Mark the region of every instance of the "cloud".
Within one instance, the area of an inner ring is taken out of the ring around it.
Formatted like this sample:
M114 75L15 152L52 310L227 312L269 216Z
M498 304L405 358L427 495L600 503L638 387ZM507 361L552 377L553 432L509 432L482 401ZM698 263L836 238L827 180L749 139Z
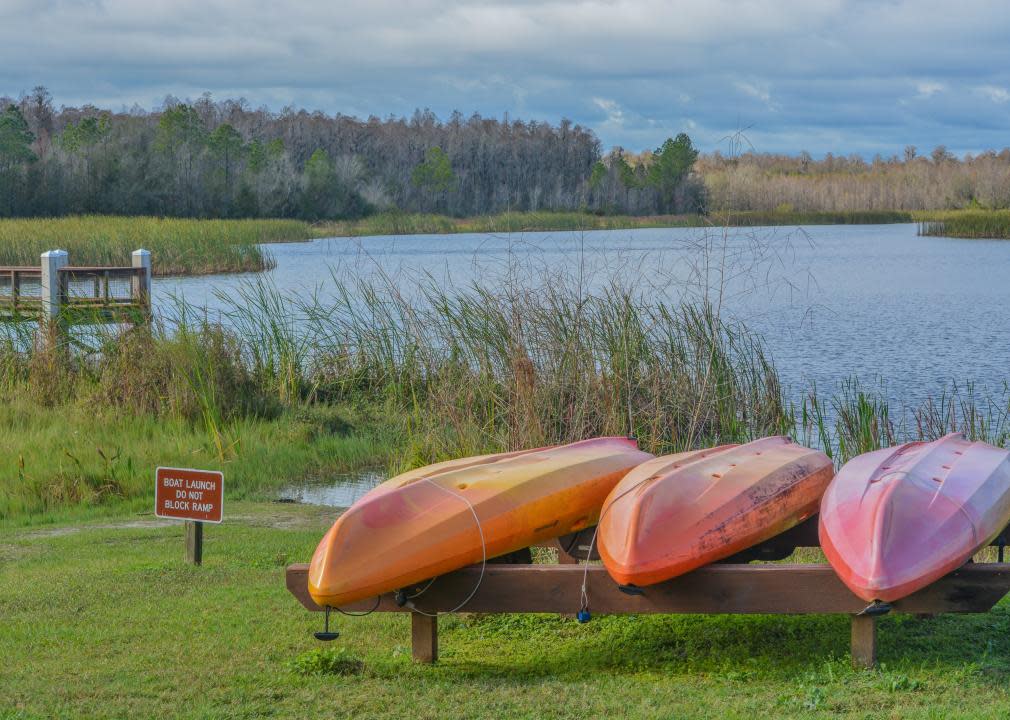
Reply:
M766 86L744 81L738 81L733 84L740 92L748 96L759 100L767 106L773 106L772 100L770 92Z
M930 81L922 81L916 84L917 97L921 99L928 99L937 94L946 90L947 86L943 83Z
M624 113L620 106L613 100L595 97L592 102L605 113L607 123L613 125L620 126L624 124Z
M166 94L194 98L207 89L219 98L240 97L278 109L288 104L354 115L407 115L426 106L445 118L452 110L553 121L566 117L596 129L605 147L652 148L693 123L692 138L707 151L738 127L747 127L758 151L900 153L906 143L928 148L942 143L955 152L1005 145L1010 126L1004 105L1010 100L1010 6L994 0L964 0L955 14L940 0L707 0L417 0L407 3L384 0L302 0L290 3L259 0L0 0L0 95L27 92L37 83L49 86L58 103L155 107Z
M998 104L1004 104L1010 100L1010 93L1005 88L988 85L977 87L977 92L991 101Z

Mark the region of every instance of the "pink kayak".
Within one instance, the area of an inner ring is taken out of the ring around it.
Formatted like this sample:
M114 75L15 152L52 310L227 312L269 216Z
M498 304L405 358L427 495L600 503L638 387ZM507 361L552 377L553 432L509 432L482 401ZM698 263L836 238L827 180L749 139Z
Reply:
M991 543L1010 522L1010 452L985 443L968 441L962 434L952 434L930 443L916 442L867 453L851 460L839 471L825 493L821 505L819 525L820 542L826 557L846 585L859 597L868 601L895 601L917 591L961 566L983 547Z

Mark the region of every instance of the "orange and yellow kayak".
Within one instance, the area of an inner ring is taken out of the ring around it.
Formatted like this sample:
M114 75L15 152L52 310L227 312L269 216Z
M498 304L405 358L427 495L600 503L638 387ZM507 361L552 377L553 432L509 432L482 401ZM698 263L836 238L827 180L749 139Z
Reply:
M655 458L626 475L607 498L597 532L601 559L614 580L623 585L645 586L673 578L704 565L725 558L782 533L817 512L821 497L833 475L832 463L825 454L794 443L788 437L768 437L742 445L727 445Z
M310 563L308 591L318 605L336 607L401 588L488 559L596 524L606 495L631 469L654 457L639 450L634 440L623 438L600 438L560 446L455 460L424 467L393 478L369 492L344 513L322 539Z

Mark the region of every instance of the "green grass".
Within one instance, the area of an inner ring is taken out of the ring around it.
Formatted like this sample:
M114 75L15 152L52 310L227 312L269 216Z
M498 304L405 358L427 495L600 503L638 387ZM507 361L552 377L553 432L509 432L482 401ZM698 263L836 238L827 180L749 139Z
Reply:
M840 616L601 616L586 625L549 615L457 616L440 621L440 662L435 666L416 665L409 660L409 619L403 615L378 614L363 618L336 618L341 638L323 647L310 634L321 627L321 615L306 613L284 589L284 565L307 559L334 516L331 511L301 506L232 502L222 525L207 527L203 567L183 564L183 532L180 524L158 525L150 515L127 514L98 520L0 531L0 718L250 718L254 717L497 718L677 717L1003 718L1010 712L1010 608L1005 602L986 615L952 615L923 620L903 615L880 620L880 670L855 672L848 665L848 619Z
M24 219L0 219L0 265L38 266L41 252L62 248L69 252L71 264L121 266L130 264L130 253L140 247L151 251L153 272L159 275L186 275L263 270L271 266L272 261L259 247L259 243L307 240L313 236L307 223L293 220L207 220L106 216L79 216L75 217Z
M150 506L154 468L160 465L219 469L225 473L229 498L265 497L285 483L389 463L395 445L368 412L330 407L291 408L274 418L237 418L224 430L232 449L223 461L205 427L176 418L134 413L93 403L77 402L45 408L24 397L0 404L0 526L53 521L68 514L120 512Z
M417 234L484 233L513 233L543 231L562 231L686 227L758 226L828 224L876 224L913 222L911 213L895 211L871 211L801 212L790 210L773 211L745 211L715 212L709 215L661 215L645 216L599 215L582 212L517 212L467 218L454 218L442 215L390 212L377 214L357 220L322 223L313 226L317 236L363 236Z
M1010 239L1010 210L959 210L943 212L930 212L917 214L920 235L983 239Z

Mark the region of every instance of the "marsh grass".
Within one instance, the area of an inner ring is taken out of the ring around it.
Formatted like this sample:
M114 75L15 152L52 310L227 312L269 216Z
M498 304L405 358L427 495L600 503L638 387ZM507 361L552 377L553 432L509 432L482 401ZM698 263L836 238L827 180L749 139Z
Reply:
M310 406L298 400L285 403L270 384L260 383L246 359L246 345L234 331L195 314L184 315L146 327L94 329L87 333L61 334L37 343L23 327L0 345L0 383L6 398L0 406L0 520L54 513L75 505L100 506L116 501L135 501L150 494L152 469L161 464L227 469L231 493L236 497L268 490L308 475L343 471L388 462L393 443L383 436L389 429L369 418L370 407Z
M150 512L154 468L161 465L222 470L226 476L228 501L244 498L272 499L281 486L308 478L325 477L391 462L397 438L365 409L349 407L294 408L273 418L237 417L225 423L227 435L236 445L223 462L218 448L202 423L162 414L139 413L104 405L83 394L55 407L42 407L27 397L16 397L0 404L0 525L53 522L68 513L86 511L90 515L136 510Z
M226 312L245 337L257 339L248 352L255 375L274 388L300 388L312 402L352 402L363 397L383 398L402 408L408 445L405 463L414 464L478 453L562 443L600 435L635 435L644 448L657 452L748 439L787 428L778 378L760 343L742 327L722 320L711 303L650 303L633 292L613 285L592 294L559 278L534 290L528 285L478 286L450 290L430 279L410 286L381 277L366 279L334 276L330 299L278 298L278 291L259 282L256 289L241 294Z
M940 236L979 239L1010 239L1010 210L958 210L957 211L917 213L919 236Z
M854 225L911 223L914 219L912 213L905 211L881 210L798 211L789 208L766 211L717 211L708 216L710 223L716 226L738 226L745 227L791 225Z
M130 253L140 247L152 251L154 273L160 275L187 275L264 270L272 266L273 260L258 247L260 243L298 241L312 238L312 232L306 223L293 220L201 220L143 217L95 216L77 216L64 218L0 219L0 265L38 266L41 252L54 249L67 249L73 265L121 266L130 264Z
M967 438L1005 447L1010 439L1010 389L1006 385L993 391L980 389L973 383L952 383L935 396L930 396L918 404L893 408L883 386L868 387L855 378L842 380L833 394L822 396L815 387L806 396L794 412L797 434L802 443L823 449L833 457L837 466L860 454L906 442L935 440L951 433L963 433Z
M600 215L584 212L514 212L466 218L455 218L441 215L394 212L379 213L358 220L321 223L313 227L317 236L371 236L417 234L484 233L518 233L540 231L571 231L687 227L709 228L734 226L749 227L786 225L911 223L913 219L910 213L898 211L868 211L800 212L792 210L750 211L714 212L709 215L660 215L648 216Z

